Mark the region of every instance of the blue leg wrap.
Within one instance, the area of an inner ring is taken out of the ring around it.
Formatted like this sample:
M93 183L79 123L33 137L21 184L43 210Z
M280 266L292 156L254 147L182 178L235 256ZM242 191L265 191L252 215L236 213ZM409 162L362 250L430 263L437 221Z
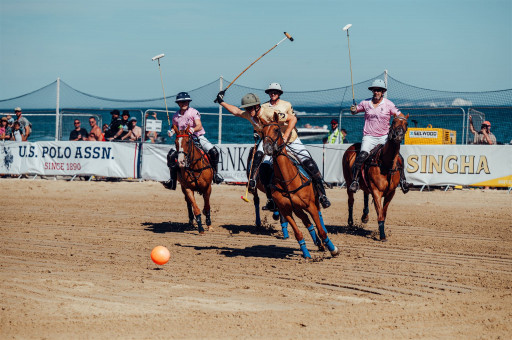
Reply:
M303 257L306 258L311 258L311 256L306 246L305 241L303 238L302 240L298 241L298 242L303 253Z
M321 211L319 211L319 216L321 224L321 226L325 232L325 233L329 233L328 232L326 228L324 223L323 218Z
M330 239L327 237L323 242L327 247L329 251L334 251L335 249L335 247Z
M311 225L311 226L307 228L315 245L319 245L319 242L320 240L316 232L314 225Z
M384 229L384 221L380 221L378 222L379 228L380 237L381 241L382 239L386 239L386 237Z
M288 228L287 230L288 224L288 222L285 222L281 223L281 225L283 234L283 238L286 239L290 238L289 237Z

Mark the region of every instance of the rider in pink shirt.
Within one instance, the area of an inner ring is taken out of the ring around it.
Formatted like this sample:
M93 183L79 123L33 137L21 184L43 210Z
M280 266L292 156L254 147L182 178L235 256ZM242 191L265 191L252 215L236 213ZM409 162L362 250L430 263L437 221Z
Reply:
M196 109L190 107L190 103L192 100L187 92L179 92L176 97L176 102L180 108L173 116L172 121L173 127L178 131L182 131L188 128L188 132L193 136L203 151L207 154L214 172L213 180L215 184L220 184L224 180L218 172L219 153L216 147L212 145L205 136L205 131L202 125L200 114ZM167 162L170 172L170 180L163 183L165 187L172 190L176 190L177 178L177 168L176 164L177 154L176 150L171 149L167 156ZM171 130L167 133L172 136Z
M386 144L390 126L390 120L392 116L402 113L396 108L395 104L383 96L387 90L385 82L380 79L376 79L368 89L373 92L373 97L363 101L357 105L355 104L351 106L351 113L356 114L359 112L365 112L365 122L363 132L363 137L360 150L352 167L353 181L349 187L350 191L355 192L359 189L359 185L358 181L362 165L373 148L380 144ZM403 193L409 192L409 185L406 181L403 166L400 168L401 178L400 182ZM402 158L402 165L404 163Z

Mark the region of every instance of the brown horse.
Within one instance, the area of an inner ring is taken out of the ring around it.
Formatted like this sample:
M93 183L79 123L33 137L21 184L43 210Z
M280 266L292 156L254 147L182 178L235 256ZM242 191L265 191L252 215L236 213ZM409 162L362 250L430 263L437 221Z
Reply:
M368 158L362 166L361 173L360 186L364 193L364 206L363 215L361 219L363 223L368 223L368 203L369 193L373 198L374 204L378 217L379 232L381 241L387 241L384 226L388 207L395 194L395 191L400 181L400 168L404 165L399 153L400 145L404 138L408 127L407 120L409 116L400 115L395 115L389 131L387 142ZM352 183L352 166L359 151L362 144L358 143L349 147L345 153L342 160L343 168L343 172L346 183ZM353 225L353 215L354 193L348 190L347 185L349 215L348 220L349 227ZM385 198L382 205L382 198Z
M311 180L304 175L291 159L288 155L285 142L278 124L277 125L278 117L275 113L273 122L267 122L263 121L264 127L262 131L263 137L263 147L265 154L272 156L274 173L272 181L272 196L278 207L280 212L291 226L305 258L311 258L305 243L303 235L294 220L292 215L293 213L300 218L313 237L314 228L309 219L308 214L310 215L314 222L321 240L327 247L333 256L339 255L339 250L330 240L327 235L326 229L320 214L320 207L318 198Z
M177 161L179 166L178 179L181 185L182 192L184 193L187 204L189 218L189 222L192 226L195 218L200 234L204 234L204 230L201 219L201 211L197 204L194 196L194 192L198 192L204 198L204 207L203 212L205 215L205 222L208 229L211 225L210 208L210 197L212 189L213 170L208 159L202 150L194 144L192 135L189 132L188 126L185 130L177 131L175 143L178 156Z

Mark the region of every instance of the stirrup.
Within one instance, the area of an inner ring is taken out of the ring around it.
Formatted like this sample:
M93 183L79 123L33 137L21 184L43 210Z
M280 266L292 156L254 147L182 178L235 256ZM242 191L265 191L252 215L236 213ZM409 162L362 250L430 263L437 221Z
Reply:
M357 180L356 180L352 182L349 187L348 190L354 193L358 191L359 189L359 184Z
M332 205L331 204L329 200L326 195L323 195L319 197L319 200L321 204L324 209L328 208Z
M216 173L213 178L213 180L215 184L219 184L223 182L224 180L220 174Z
M262 210L266 210L274 212L277 211L277 207L273 199L269 199L266 204L262 209Z

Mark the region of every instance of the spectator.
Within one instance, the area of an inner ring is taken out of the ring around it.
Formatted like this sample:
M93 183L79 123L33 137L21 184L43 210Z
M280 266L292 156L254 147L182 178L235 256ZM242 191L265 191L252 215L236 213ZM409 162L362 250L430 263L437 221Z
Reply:
M75 119L74 124L75 128L71 131L69 139L71 141L82 141L87 140L89 136L88 135L87 130L81 127L81 123L79 120Z
M128 124L128 133L124 135L121 139L124 140L136 141L140 141L141 137L142 131L140 127L136 125L137 121L136 117L131 117Z
M22 135L23 140L28 140L29 137L32 131L32 125L28 119L24 117L22 117L22 110L20 107L16 107L14 110L17 117L16 121L18 121L20 125L20 130L23 131L23 137Z
M158 136L156 131L146 131L145 134L145 142L150 143L156 143Z
M91 141L103 141L103 134L101 130L97 124L96 118L92 116L89 119L89 123L91 127L88 140Z
M332 118L331 123L331 131L328 136L328 144L342 144L343 142L343 136L338 128L338 120Z
M128 129L128 123L130 116L129 111L127 110L123 110L121 122L120 123L121 125L119 129L113 139L120 140L128 134L129 127Z
M19 142L23 141L24 132L22 128L21 129L21 125L18 120L13 123L13 128L11 138L11 140Z
M491 123L488 121L484 121L481 126L481 130L477 132L474 128L472 118L473 117L469 116L470 130L474 135L473 144L494 145L496 145L496 139L495 135L491 132L490 133Z
M120 111L118 110L114 110L110 112L110 113L112 117L110 125L109 124L108 129L105 133L105 140L109 140L109 141L113 140L117 133L118 133L120 129L122 130L121 120L119 116L120 116Z
M11 130L8 126L8 121L6 117L2 117L0 123L0 140L10 140L11 136L10 135Z
M342 136L343 140L343 144L348 143L349 143L349 142L346 136L347 136L347 132L346 130L342 128L341 130L340 128L340 131L343 137Z

